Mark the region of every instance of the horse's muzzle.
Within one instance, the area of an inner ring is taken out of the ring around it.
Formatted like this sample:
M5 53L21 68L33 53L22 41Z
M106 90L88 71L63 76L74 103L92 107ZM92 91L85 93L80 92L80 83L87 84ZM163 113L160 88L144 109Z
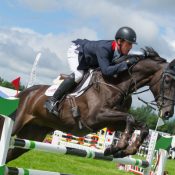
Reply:
M165 120L167 120L173 116L174 112L175 111L170 110L172 111L164 110L166 111L161 111L161 117Z

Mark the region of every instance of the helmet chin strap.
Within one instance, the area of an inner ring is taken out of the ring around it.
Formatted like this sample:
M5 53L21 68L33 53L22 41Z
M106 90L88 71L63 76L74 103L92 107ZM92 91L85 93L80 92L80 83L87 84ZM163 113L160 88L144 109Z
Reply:
M120 43L117 39L116 44L116 49L122 54L123 54L121 48L121 41Z

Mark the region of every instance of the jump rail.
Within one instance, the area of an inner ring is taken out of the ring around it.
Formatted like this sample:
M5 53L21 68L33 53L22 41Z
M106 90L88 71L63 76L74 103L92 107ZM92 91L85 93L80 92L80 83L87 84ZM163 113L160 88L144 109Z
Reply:
M73 155L95 159L110 161L119 162L124 164L128 164L135 165L141 167L146 168L149 166L149 162L145 160L136 159L132 158L124 157L126 158L115 158L112 156L104 156L104 154L99 152L96 152L90 149L84 150L79 149L75 148L68 147L61 145L51 145L51 144L34 141L22 139L14 139L12 142L13 147L11 148L16 147L24 149L31 149L48 152L55 153L59 153L64 154Z

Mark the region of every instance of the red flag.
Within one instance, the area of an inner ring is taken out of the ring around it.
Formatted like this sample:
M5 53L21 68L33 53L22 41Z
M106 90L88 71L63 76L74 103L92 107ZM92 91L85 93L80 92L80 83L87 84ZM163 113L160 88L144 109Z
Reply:
M17 94L16 94L17 96L20 84L20 77L19 77L15 79L11 82L15 89L16 91L17 89Z

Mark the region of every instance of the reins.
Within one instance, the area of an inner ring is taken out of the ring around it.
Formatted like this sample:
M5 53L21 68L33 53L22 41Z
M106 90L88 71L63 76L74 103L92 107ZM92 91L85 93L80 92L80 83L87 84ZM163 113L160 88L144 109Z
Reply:
M167 71L167 67L162 73L160 76L160 78L152 85L147 89L142 91L133 93L135 95L140 94L149 90L150 90L150 88L154 86L161 81L160 92L160 94L155 97L154 96L154 101L148 102L139 97L138 96L138 100L142 101L145 104L150 107L154 110L157 110L152 106L157 106L156 102L160 97L161 99L161 105L160 103L158 107L159 111L164 108L173 104L175 104L175 100L165 96L164 93L164 86L165 76L167 76L167 75L171 77L175 80L175 76L174 76L169 72ZM164 105L164 101L165 99L171 101L172 103L167 104L169 105ZM135 85L134 88L135 86L135 91L137 91L137 83L133 77L132 80L133 80ZM132 77L132 75L130 72L130 76Z

